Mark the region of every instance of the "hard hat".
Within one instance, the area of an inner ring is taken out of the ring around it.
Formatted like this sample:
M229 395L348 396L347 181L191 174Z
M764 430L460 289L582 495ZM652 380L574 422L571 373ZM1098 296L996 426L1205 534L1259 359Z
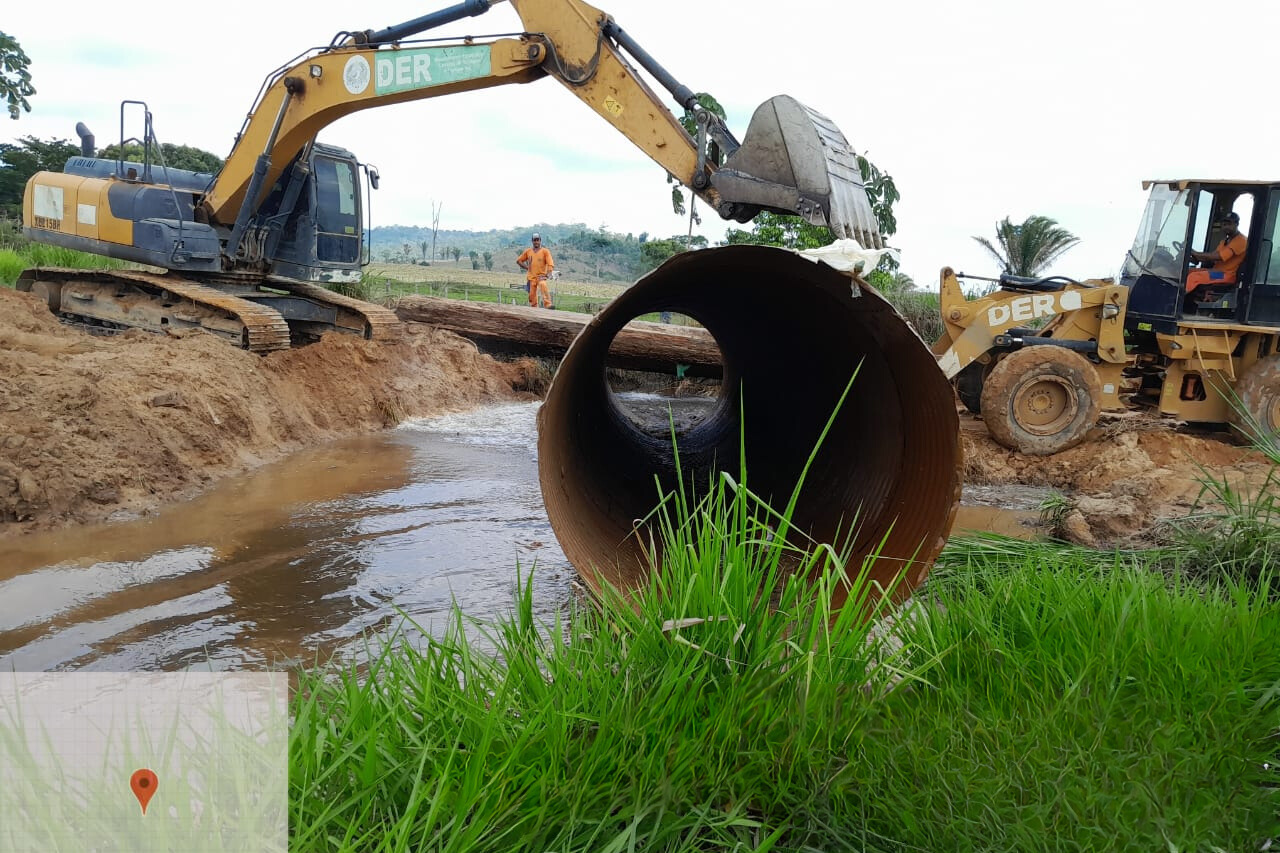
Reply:
M534 233L531 239L535 240L539 240L541 239L540 234L536 233Z

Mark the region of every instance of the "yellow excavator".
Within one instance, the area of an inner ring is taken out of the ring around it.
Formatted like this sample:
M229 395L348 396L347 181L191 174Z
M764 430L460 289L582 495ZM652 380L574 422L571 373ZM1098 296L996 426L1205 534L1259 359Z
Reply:
M489 0L468 1L380 31L347 32L268 77L223 168L216 176L185 173L150 161L151 133L140 164L74 157L63 172L35 174L23 199L26 233L35 239L159 267L163 272L30 270L20 280L66 320L102 328L202 328L258 353L288 347L334 328L376 338L396 334L397 322L380 308L333 295L321 285L360 276L364 219L361 166L352 154L316 141L325 125L356 110L553 77L723 217L744 223L763 210L799 215L869 249L882 243L855 156L835 124L792 98L775 96L756 110L741 142L605 13L578 0L511 0L524 25L520 35L446 42L410 40L432 28L488 10ZM656 487L694 494L726 472L741 484L743 448L751 448L751 492L780 507L793 495L787 540L797 547L838 542L850 579L867 574L870 601L889 591L899 600L924 578L956 513L961 481L958 421L952 390L918 336L846 263L815 261L773 246L727 246L679 254L620 294L586 326L563 358L539 414L538 469L548 518L562 548L589 587L633 588L662 563L660 539L636 520L652 516ZM693 317L711 333L722 355L722 393L707 416L679 435L680 452L630 420L603 370L611 343L628 321L663 309ZM654 79L695 122L690 134L645 80ZM848 583L832 584L832 606L867 604ZM363 182L376 187L374 171L363 169ZM856 372L856 387L840 404Z
M317 134L330 123L358 110L551 77L566 87L723 217L745 223L762 210L796 214L870 247L882 244L854 154L834 123L788 96L775 96L755 111L742 142L607 14L579 0L510 0L526 30L516 37L470 38L451 43L412 39L440 25L489 11L491 0L469 0L386 29L345 32L268 76L223 168L213 175L166 167L160 158L145 103L122 103L122 144L126 108L143 111L142 162L97 159L87 129L80 125L83 156L71 158L61 173L37 172L26 185L23 207L24 234L30 239L155 267L164 271L31 269L21 275L17 288L39 294L62 319L101 331L136 328L159 332L199 327L257 353L287 348L334 329L377 339L397 336L401 326L391 311L332 292L324 284L359 281L364 253L362 182L376 189L379 177L347 151L317 141ZM697 134L691 136L631 64L645 69L696 120Z
M966 408L981 415L991 436L1010 449L1037 455L1053 454L1081 442L1102 411L1142 410L1187 422L1229 425L1245 436L1280 437L1280 259L1274 244L1280 237L1280 182L1203 179L1149 180L1150 197L1133 247L1127 254L1118 280L1001 276L994 291L978 299L967 298L959 282L966 277L946 267L941 274L941 310L945 331L932 350ZM1234 234L1233 219L1248 241L1239 270L1197 288L1191 266L1214 256L1224 239Z

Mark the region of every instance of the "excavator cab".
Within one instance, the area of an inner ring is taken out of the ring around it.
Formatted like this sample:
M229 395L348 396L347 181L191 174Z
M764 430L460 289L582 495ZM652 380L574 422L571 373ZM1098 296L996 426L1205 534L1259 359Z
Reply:
M1130 288L1126 326L1130 332L1176 334L1179 324L1188 320L1251 326L1272 326L1280 324L1280 258L1272 265L1273 244L1280 231L1276 208L1280 201L1280 184L1265 182L1231 182L1208 180L1147 181L1150 197L1133 246L1127 254L1121 272L1121 284ZM1226 235L1226 216L1233 213L1239 217L1238 230L1247 240L1245 257L1233 276L1215 280L1187 292L1187 280L1199 266L1190 252L1213 253Z
M276 182L253 219L249 231L261 245L255 248L250 240L241 244L241 253L248 262L267 260L270 274L306 281L335 282L358 281L361 273L364 205L360 185L361 165L350 151L314 142L299 154Z

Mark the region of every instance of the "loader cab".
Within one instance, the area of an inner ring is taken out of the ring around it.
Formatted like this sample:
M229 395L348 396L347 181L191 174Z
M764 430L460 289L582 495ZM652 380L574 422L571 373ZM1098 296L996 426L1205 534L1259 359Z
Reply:
M1272 265L1272 247L1280 232L1276 206L1280 201L1280 183L1182 180L1149 182L1150 195L1134 244L1127 254L1121 272L1121 283L1131 289L1125 326L1131 331L1176 333L1180 322L1190 320L1237 325L1274 325L1280 322L1280 254ZM1239 232L1248 240L1245 258L1237 272L1236 281L1204 286L1187 295L1185 285L1189 273L1198 268L1188 251L1213 252L1224 237L1224 216L1233 212L1239 216Z
M305 149L283 173L261 207L256 220L269 236L265 254L273 274L309 281L358 281L361 273L363 231L362 220L364 207L360 183L361 165L352 153L337 147L314 143Z

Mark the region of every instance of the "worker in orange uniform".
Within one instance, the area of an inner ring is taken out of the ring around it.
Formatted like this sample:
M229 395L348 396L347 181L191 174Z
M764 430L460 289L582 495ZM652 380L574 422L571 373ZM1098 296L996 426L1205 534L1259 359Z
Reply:
M1213 252L1188 251L1192 260L1210 264L1210 268L1189 271L1186 282L1186 290L1188 294L1202 286L1210 284L1234 284L1237 279L1237 271L1244 259L1248 240L1238 231L1239 217L1237 213L1232 212L1225 215L1223 229L1225 235Z
M526 271L529 303L531 307L537 307L539 303L539 291L541 293L543 307L550 309L555 308L551 300L546 279L554 268L554 261L549 250L541 245L540 235L536 233L531 237L532 247L524 250L517 259L517 264Z

